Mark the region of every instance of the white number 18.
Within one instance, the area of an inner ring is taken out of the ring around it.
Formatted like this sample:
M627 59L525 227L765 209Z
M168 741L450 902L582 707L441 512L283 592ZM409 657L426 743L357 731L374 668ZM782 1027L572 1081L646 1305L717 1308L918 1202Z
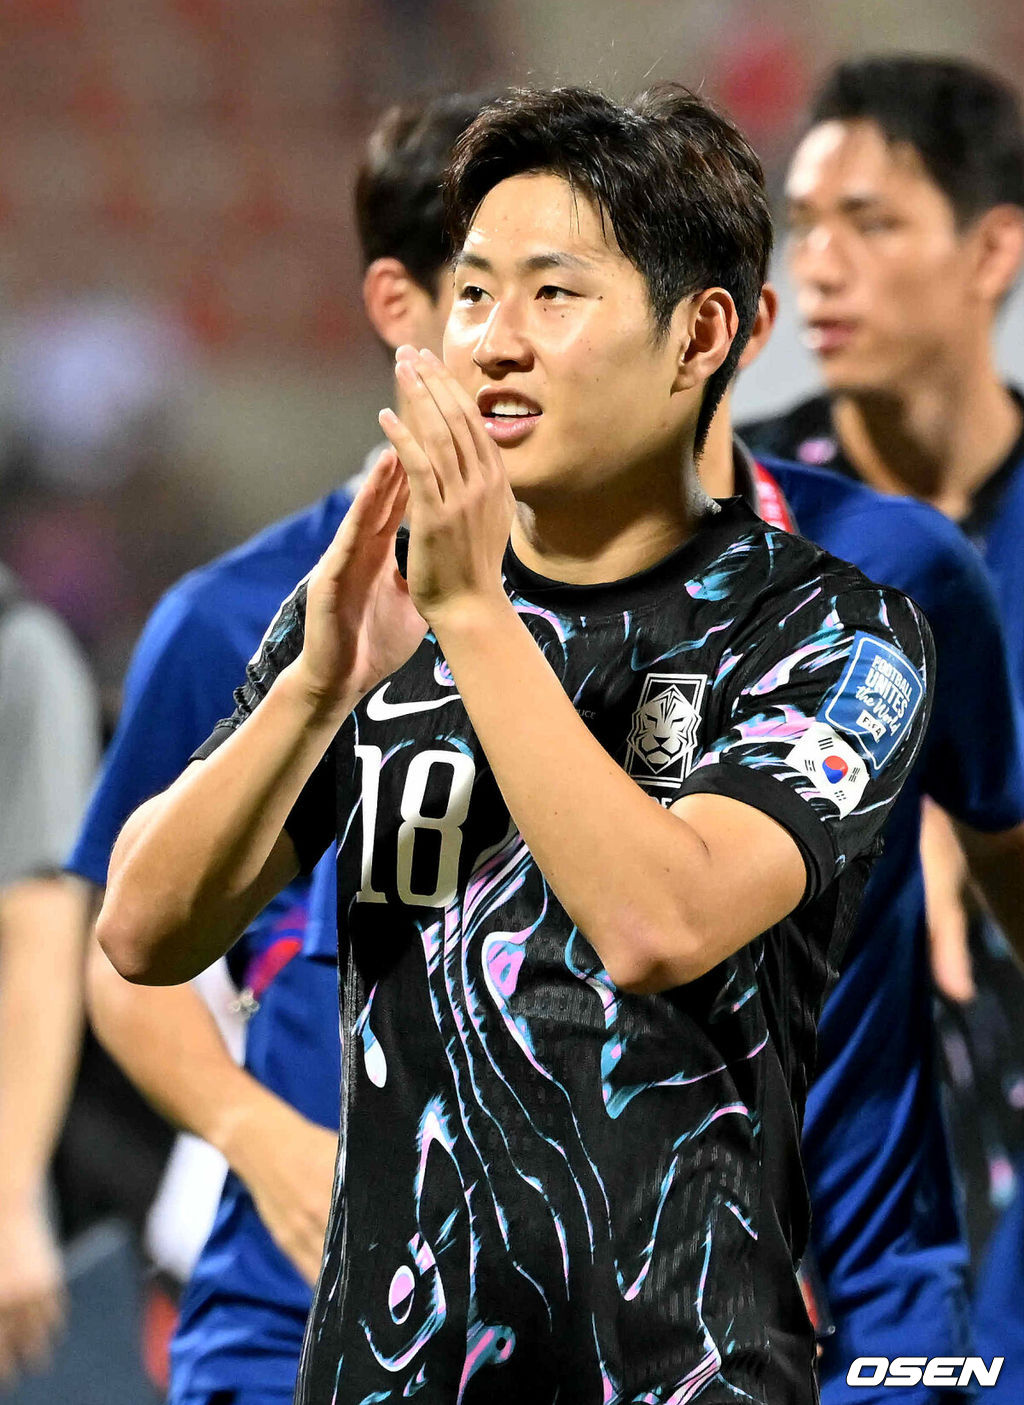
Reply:
M396 880L399 899L409 905L443 908L451 904L457 892L459 861L463 839L462 826L468 814L475 775L475 762L459 750L426 750L416 754L410 763L400 804L401 822L397 835ZM357 895L357 901L378 903L387 902L385 894L372 887L372 875L378 806L380 772L383 764L382 749L372 745L358 745L353 748L361 766L363 835L362 842L361 887ZM421 830L433 831L441 835L436 878L431 892L418 892L412 886L413 860L417 833ZM431 771L436 764L447 767L451 773L445 811L441 816L423 815L422 808Z

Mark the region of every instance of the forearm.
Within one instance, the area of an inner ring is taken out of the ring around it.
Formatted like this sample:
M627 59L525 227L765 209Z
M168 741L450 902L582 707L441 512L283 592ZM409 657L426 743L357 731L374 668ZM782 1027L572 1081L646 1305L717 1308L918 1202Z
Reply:
M590 940L615 981L627 987L644 983L669 943L679 963L672 984L685 977L688 943L699 964L703 905L700 896L709 883L708 855L700 837L683 819L669 813L639 788L590 733L524 625L511 607L464 613L434 626L473 724L511 814L544 875L577 926Z
M243 1178L246 1167L242 1130L256 1121L268 1101L281 1102L234 1062L215 1021L200 995L190 984L153 988L128 983L114 969L95 943L89 954L88 997L90 1019L98 1039L143 1095L170 1123L215 1145Z
M133 815L115 844L111 859L106 896L97 924L97 938L114 965L126 978L156 984L177 984L192 977L223 954L277 889L294 876L275 849L290 810L356 699L341 699L328 711L307 696L292 667L281 673L264 701L236 732L203 763L190 766L172 787Z
M76 1069L81 1040L85 934L89 901L86 889L74 880L58 877L21 882L0 893L0 1148L0 1203L27 1199L39 1195L63 1120Z
M1014 952L1019 963L1024 966L1024 823L1001 833L987 834L957 823L956 831L964 849L971 878L976 886Z

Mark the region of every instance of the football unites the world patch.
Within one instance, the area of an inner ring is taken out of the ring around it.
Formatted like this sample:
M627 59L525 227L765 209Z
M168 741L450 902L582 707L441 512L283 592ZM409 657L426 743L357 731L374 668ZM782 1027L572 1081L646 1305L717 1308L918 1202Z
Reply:
M635 710L629 737L626 768L628 774L644 785L675 787L690 772L697 743L702 701L707 684L706 675L688 674L649 673L645 679L639 704Z
M924 683L916 669L897 648L862 631L857 631L851 655L843 674L829 695L819 718L847 736L873 772L878 772L885 766L907 732L924 697Z
M839 736L834 729L820 722L810 724L798 742L788 751L787 762L792 768L810 777L818 791L836 805L842 818L855 810L869 781L868 768L849 743Z

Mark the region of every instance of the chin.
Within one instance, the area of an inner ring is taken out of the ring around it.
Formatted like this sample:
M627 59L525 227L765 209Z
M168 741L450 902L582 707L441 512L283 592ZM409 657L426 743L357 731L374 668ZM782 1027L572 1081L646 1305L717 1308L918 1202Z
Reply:
M544 456L532 452L534 446L525 444L511 449L502 449L502 460L513 492L518 496L520 489L527 490L531 488L543 487L551 478L551 465L545 462Z
M506 456L505 465L510 485L515 498L527 505L539 504L552 493L563 498L572 486L573 476L561 466L541 463L517 464Z
M862 358L819 358L818 363L819 370L827 390L834 395L848 394L852 395L876 393L892 387L893 379L880 372L877 362L867 366Z

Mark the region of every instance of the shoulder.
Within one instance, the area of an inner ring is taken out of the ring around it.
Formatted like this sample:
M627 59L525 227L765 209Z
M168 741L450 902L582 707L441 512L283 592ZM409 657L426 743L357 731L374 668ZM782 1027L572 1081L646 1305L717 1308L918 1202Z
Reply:
M833 433L829 401L826 395L820 394L805 399L776 415L750 419L738 425L737 432L756 454L773 453L785 459L820 465L830 463L838 454L838 446Z
M754 570L742 584L742 616L737 618L736 636L746 651L759 657L791 655L794 649L814 649L826 655L862 632L892 642L923 668L930 661L932 649L929 628L921 610L903 589L871 579L862 569L805 537L762 524L747 536L757 558Z
M266 528L243 543L186 575L165 593L150 616L136 649L135 665L155 665L183 653L192 658L222 649L245 662L251 656L276 608L312 568L332 538L351 501L345 492L338 490L311 506Z
M793 464L766 454L758 458L777 481L792 508L800 532L831 553L858 566L872 581L894 586L912 596L928 610L955 584L970 590L985 571L980 557L959 527L934 508L911 498L886 495L837 473Z
M53 611L24 597L16 601L5 611L0 623L0 673L8 684L17 684L23 693L36 689L50 689L61 684L67 689L76 689L91 695L93 686L84 654L70 630Z

